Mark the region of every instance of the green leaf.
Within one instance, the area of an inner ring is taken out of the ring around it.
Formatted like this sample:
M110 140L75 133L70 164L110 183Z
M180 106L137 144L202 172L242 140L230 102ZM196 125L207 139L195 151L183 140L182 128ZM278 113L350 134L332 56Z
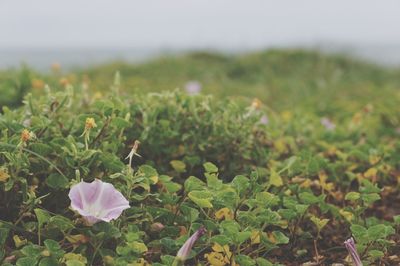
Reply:
M32 266L37 264L37 260L35 258L29 257L23 257L25 258L21 258L17 260L16 265L17 266Z
M38 226L41 227L42 227L44 223L48 222L51 217L50 214L46 211L42 209L36 208L34 211L36 215L38 222Z
M222 188L223 184L221 180L219 180L217 174L213 173L212 174L208 173L205 174L207 182L207 186L212 190L220 190Z
M49 257L44 257L46 258L42 258L39 263L39 266L56 266L60 265L60 264L57 259Z
M279 197L271 193L264 191L256 194L256 200L257 200L259 204L265 205L267 207L271 207L276 206L278 205L280 201Z
M199 212L198 210L185 205L182 205L180 209L181 209L182 213L186 219L188 219L189 222L194 223L192 222L196 221L199 216Z
M123 129L128 127L133 123L131 123L124 119L120 117L114 117L111 121L111 125L117 127L119 129Z
M71 253L65 253L63 257L66 261L66 265L69 266L83 266L87 265L87 261L86 257L82 256L81 254Z
M366 205L369 205L375 202L376 201L381 199L380 195L376 193L370 193L368 194L363 194L362 193L361 198Z
M231 241L231 239L224 235L215 235L217 236L213 236L210 240L210 242L215 243L216 243L223 246L224 245L226 245L230 243Z
M329 221L329 219L319 219L319 218L315 216L311 216L310 220L315 224L318 230L319 231L320 231L326 226Z
M9 229L7 228L0 228L0 247L2 247L5 243L7 239L9 231Z
M51 173L46 179L46 183L49 187L57 189L66 188L69 186L69 180L65 177L57 173Z
M203 164L203 166L206 172L209 173L217 173L218 171L218 167L212 163L211 162L207 162Z
M29 146L29 147L32 151L39 154L39 155L46 156L53 152L53 148L50 146L46 144L40 143L34 143Z
M188 193L188 197L197 205L202 208L212 208L213 206L211 202L212 198L212 196L211 192L207 191L192 191Z
M103 153L99 156L100 162L101 160L103 164L106 169L112 172L120 172L125 166L125 164L120 161L120 159L113 154L109 153Z
M360 225L354 224L350 227L352 233L354 236L358 241L363 240L368 236L368 232L366 228Z
M362 182L363 186L359 189L361 193L380 193L381 191L381 189L377 187L377 185L372 183L367 179L363 179Z
M148 250L147 246L143 243L142 242L134 241L135 242L128 243L128 245L135 253L140 254L141 254L148 251Z
M176 160L172 160L170 163L174 170L179 173L183 173L186 172L186 164L182 161Z
M360 193L356 192L350 192L346 194L345 199L345 200L349 200L354 201L359 199L360 197Z
M258 266L273 266L274 264L267 260L263 258L258 258L256 259L257 265Z
M28 257L35 258L35 259L41 256L41 251L43 251L43 247L37 245L31 244L24 246L21 250L22 254L23 254Z
M236 190L239 195L243 195L247 189L248 189L250 185L250 181L249 181L248 177L241 175L237 175L239 176L235 176L231 183L232 187Z
M240 245L241 244L251 237L251 234L253 234L249 231L243 231L245 232L240 232L236 234L235 241L236 243Z
M303 203L311 205L311 204L315 204L320 202L321 201L320 198L309 192L303 192L299 194L299 197Z
M95 232L99 232L103 234L104 235L104 239L117 238L118 238L122 235L121 234L118 228L115 226L109 223L105 222L101 222L94 224L92 227Z
M59 215L57 215L52 217L51 217L49 221L49 226L52 226L64 232L70 229L74 229L74 225L69 219Z
M382 258L384 255L384 253L382 251L378 250L372 250L368 251L368 256L372 258L374 260Z
M273 233L272 233L276 240L276 244L288 244L289 242L289 238L283 233L279 231L273 231Z
M393 218L395 225L400 225L400 215L397 215L393 216Z
M374 241L378 239L384 239L388 236L395 233L395 231L393 227L382 224L379 224L369 227L367 232L368 234L368 238L372 241Z
M250 257L245 255L236 255L235 258L235 260L239 265L244 266L253 266L255 265L255 261Z
M56 257L60 257L63 256L64 252L63 250L60 250L61 248L58 242L51 239L46 239L44 242L44 244L52 256Z
M196 177L192 176L191 176L185 180L184 185L185 191L188 192L195 190L200 190L204 188L206 184L202 181Z

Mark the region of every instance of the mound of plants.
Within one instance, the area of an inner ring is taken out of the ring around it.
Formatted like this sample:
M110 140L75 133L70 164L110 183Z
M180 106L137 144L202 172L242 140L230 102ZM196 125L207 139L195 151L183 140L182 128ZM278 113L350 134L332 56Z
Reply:
M117 77L109 92L94 91L85 84L66 83L59 87L44 86L27 94L20 108L4 107L0 119L0 256L3 265L277 265L328 265L334 263L358 263L358 258L365 265L399 264L400 217L399 213L400 147L395 110L366 105L353 113L346 111L333 120L308 109L275 111L258 100L219 99L205 95L191 95L178 91L147 94L132 94L123 90Z

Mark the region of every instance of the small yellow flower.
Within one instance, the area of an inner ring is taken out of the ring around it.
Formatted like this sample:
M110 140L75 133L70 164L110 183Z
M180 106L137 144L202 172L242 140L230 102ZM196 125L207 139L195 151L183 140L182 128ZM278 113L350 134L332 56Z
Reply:
M85 125L85 130L89 130L93 128L97 127L97 126L95 122L94 118L90 117L89 116L86 120Z

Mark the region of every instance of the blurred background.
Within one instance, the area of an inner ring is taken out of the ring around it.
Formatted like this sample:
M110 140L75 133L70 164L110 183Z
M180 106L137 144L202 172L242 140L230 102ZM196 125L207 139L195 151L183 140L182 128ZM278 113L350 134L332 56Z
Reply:
M208 50L226 53L243 53L271 48L304 48L326 52L338 52L365 59L372 62L391 66L400 64L400 17L398 13L400 9L400 2L395 0L374 1L370 0L347 0L325 1L316 0L294 1L285 0L281 1L257 0L242 1L228 0L152 0L140 1L124 0L112 1L102 0L70 1L39 0L35 1L13 0L0 0L0 69L17 67L23 62L36 69L46 71L56 61L69 70L74 67L85 67L116 60L123 60L129 62L138 62L163 55L167 55L196 50Z
M318 0L288 1L251 0L245 1L223 0L148 0L144 1L72 0L40 0L34 1L12 0L0 0L0 105L19 106L26 93L43 89L47 83L52 89L62 89L70 83L76 88L87 88L87 92L99 97L109 90L117 71L122 77L123 90L125 94L155 92L178 89L190 94L211 94L219 98L233 97L242 100L247 106L255 97L276 112L305 109L320 116L334 117L343 116L349 117L366 106L372 105L381 113L394 113L400 99L400 15L400 2L395 0L352 0L322 1ZM400 123L397 118L389 120L392 125Z

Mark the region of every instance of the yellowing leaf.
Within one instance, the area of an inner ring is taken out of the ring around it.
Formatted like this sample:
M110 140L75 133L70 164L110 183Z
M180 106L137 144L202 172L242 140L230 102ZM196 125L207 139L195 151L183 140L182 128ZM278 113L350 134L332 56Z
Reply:
M213 252L211 252L207 254L205 254L205 257L212 266L222 266L227 265L230 263L230 259L232 255L232 254L229 249L229 246L227 245L222 246L217 243L215 243L212 247Z
M200 207L203 208L212 208L213 206L211 202L212 198L212 194L210 192L206 191L192 191L188 193L188 197L196 204Z
M174 169L176 171L179 173L184 173L186 170L186 164L184 162L177 160L172 160L170 163L171 165Z
M150 179L153 183L153 184L157 184L159 179L159 177L157 176L151 176Z
M335 184L326 182L327 178L328 178L325 172L322 171L318 173L319 178L319 183L322 189L326 191L330 192L334 189L334 185Z
M364 177L368 178L372 178L376 177L377 173L377 169L375 168L371 168L369 169L365 172L364 173Z
M354 217L353 213L341 209L340 211L339 209L339 213L349 222L351 222L352 221Z
M301 188L309 188L311 186L312 182L310 179L307 179L303 181L300 185Z
M66 236L66 238L69 242L73 244L80 243L85 243L89 240L88 239L85 235L81 234L78 234L74 235L70 235Z
M214 243L214 245L212 247L213 250L217 252L230 253L230 250L228 245L221 246L220 244L216 243Z
M280 154L285 153L287 152L287 148L285 140L283 138L279 138L281 139L277 139L274 143L273 142L275 150Z
M27 242L27 239L23 239L23 241L18 235L14 235L13 238L14 242L16 247L18 248L27 244L28 240Z
M215 213L215 218L219 220L224 218L226 220L231 220L233 219L233 215L232 211L228 208L224 207L225 208L222 208Z
M261 235L260 231L256 230L253 230L250 238L251 242L251 244L259 244L260 242L260 233Z
M378 163L381 159L381 157L375 154L371 154L370 156L369 154L369 161L371 165L374 165Z
M279 174L273 169L271 169L270 182L270 184L274 186L279 187L283 185L283 181Z
M283 111L281 115L283 120L286 122L290 121L292 118L292 113L289 111Z
M229 261L229 260L227 261L225 256L223 254L216 252L211 252L209 253L204 255L204 256L210 264L212 266L223 266L228 265Z
M275 244L277 241L275 237L272 233L268 233L267 236L268 240L272 243Z
M315 224L319 232L320 231L326 226L326 225L329 221L329 219L319 219L319 218L315 216L311 216L310 220Z
M6 169L4 168L0 168L0 182L6 182L10 176L9 175Z

